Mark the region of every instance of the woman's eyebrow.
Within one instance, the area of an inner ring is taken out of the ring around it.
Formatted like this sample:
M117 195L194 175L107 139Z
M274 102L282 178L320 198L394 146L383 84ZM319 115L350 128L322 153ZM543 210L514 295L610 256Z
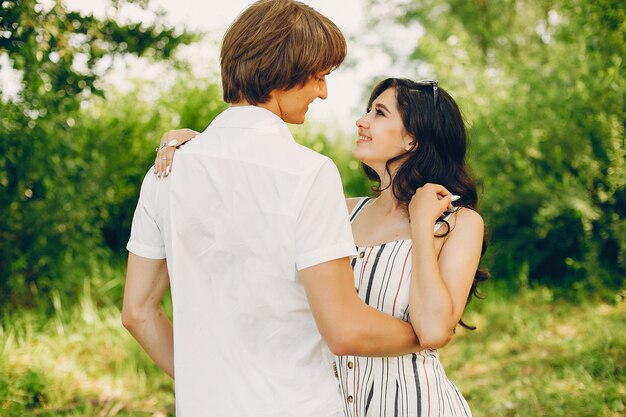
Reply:
M378 109L382 109L386 111L388 113L390 113L389 109L383 104L381 103L376 103L374 107Z

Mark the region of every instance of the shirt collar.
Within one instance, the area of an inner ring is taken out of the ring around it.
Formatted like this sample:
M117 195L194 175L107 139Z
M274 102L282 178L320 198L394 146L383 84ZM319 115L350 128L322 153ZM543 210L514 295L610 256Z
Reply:
M267 132L273 134L288 138L293 141L293 137L286 124L282 119L272 112L261 107L250 105L245 106L239 106L229 107L215 118L210 126L213 128L232 128L259 129Z

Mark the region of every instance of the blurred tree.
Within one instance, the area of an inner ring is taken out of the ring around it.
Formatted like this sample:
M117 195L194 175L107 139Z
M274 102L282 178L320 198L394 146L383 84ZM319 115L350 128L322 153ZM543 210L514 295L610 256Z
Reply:
M15 97L4 97L0 105L0 250L0 301L28 303L36 293L53 287L65 288L67 275L82 277L101 249L103 218L101 211L110 197L110 189L103 188L94 178L94 171L101 167L101 160L117 142L102 143L101 132L95 130L87 134L74 128L82 117L79 107L94 95L103 95L98 83L113 57L129 54L157 59L168 59L179 45L190 43L195 36L164 26L160 15L155 15L153 23L119 23L112 17L99 18L67 10L63 2L41 2L34 0L5 0L0 3L0 53L21 76L21 88ZM132 3L144 8L149 1L118 0L113 2L109 13L114 14L119 7Z
M410 28L420 24L425 30L411 57L417 76L430 77L435 74L441 85L457 97L471 122L472 162L484 182L483 211L492 229L493 243L487 258L495 277L520 284L535 282L559 286L566 289L615 288L624 285L626 274L626 156L624 102L625 75L622 61L626 53L626 4L619 0L447 0L407 0L396 2L395 13L375 22L379 25L400 23ZM371 0L370 6L389 5L389 1Z

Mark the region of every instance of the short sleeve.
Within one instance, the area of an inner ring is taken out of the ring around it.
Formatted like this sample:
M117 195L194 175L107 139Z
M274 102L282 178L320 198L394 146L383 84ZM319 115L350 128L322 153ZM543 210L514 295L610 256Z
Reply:
M159 225L157 201L156 195L158 191L157 177L150 170L144 179L142 185L138 203L134 215L131 228L130 238L127 244L127 250L136 255L151 259L163 259L166 257L164 241L162 231L162 225Z
M331 160L327 158L313 178L298 216L296 226L296 266L298 270L343 257L354 256L356 252L339 172Z

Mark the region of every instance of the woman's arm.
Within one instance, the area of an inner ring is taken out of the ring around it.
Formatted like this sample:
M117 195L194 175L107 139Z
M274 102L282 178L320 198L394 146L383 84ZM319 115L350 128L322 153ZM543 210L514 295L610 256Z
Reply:
M409 207L413 245L412 250L412 268L409 309L411 323L423 347L435 349L447 344L452 337L454 329L462 316L480 258L484 224L479 214L471 209L461 209L452 216L450 231L438 255L436 250L435 239L442 239L434 236L433 230L436 219L450 206L450 194L441 186L428 184L417 191Z
M155 160L155 168L154 173L159 177L167 177L172 170L172 165L175 151L180 146L192 139L196 137L199 133L190 129L185 128L183 129L171 130L167 132L161 137L160 146L156 148L157 154Z
M416 352L423 349L410 324L365 304L355 292L353 273L347 258L339 258L298 271L317 326L320 333L334 355L380 356L396 356Z

